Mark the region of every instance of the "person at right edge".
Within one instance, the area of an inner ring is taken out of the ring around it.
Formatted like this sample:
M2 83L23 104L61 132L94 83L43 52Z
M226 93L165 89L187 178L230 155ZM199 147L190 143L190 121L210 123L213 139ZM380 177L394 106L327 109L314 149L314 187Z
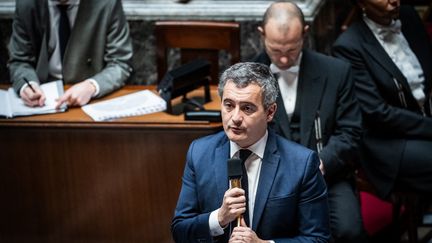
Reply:
M359 200L356 193L353 166L357 158L356 154L361 134L361 114L359 106L354 94L350 65L333 57L326 56L304 48L303 43L309 27L305 22L301 9L292 2L276 2L271 5L264 14L263 23L258 29L261 34L265 51L256 57L255 61L268 65L276 78L280 93L277 100L278 109L271 125L277 132L283 136L318 152L321 163L320 168L325 177L328 189L330 224L332 242L367 242L368 239L363 226L360 210Z
M368 179L375 187L379 196L386 200L394 189L427 194L432 194L432 121L431 114L432 70L432 49L431 42L421 20L412 6L401 6L399 0L356 0L357 5L362 12L357 21L353 22L347 30L339 36L333 46L333 54L337 57L351 62L356 93L364 116L364 141L362 166Z

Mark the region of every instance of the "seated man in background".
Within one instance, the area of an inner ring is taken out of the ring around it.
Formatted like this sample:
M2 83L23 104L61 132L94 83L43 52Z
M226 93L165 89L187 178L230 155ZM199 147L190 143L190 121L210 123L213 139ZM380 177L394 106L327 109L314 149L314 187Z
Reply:
M265 13L262 25L258 29L262 36L265 51L258 56L255 61L268 65L276 77L280 92L277 102L278 108L272 125L277 132L283 136L318 152L321 163L320 167L326 179L328 190L331 234L334 242L367 242L367 237L363 227L359 203L354 184L353 165L356 161L356 155L361 134L361 116L360 109L354 94L350 67L348 63L303 48L304 39L309 27L305 23L302 11L294 3L286 2L278 2L272 4Z
M286 140L267 127L276 112L277 83L267 66L256 63L238 63L226 70L221 76L218 90L222 101L221 108L224 131L196 140L191 144L187 155L181 190L172 224L172 234L176 242L279 242L327 242L329 237L327 194L325 182L319 170L319 160L316 153L304 147ZM244 164L242 188L229 188L227 166L227 159L240 157ZM234 227L237 217L244 216L240 226ZM247 156L241 156L247 152Z
M392 190L396 187L400 190L412 191L428 194L432 193L432 52L431 42L422 22L415 10L410 6L400 6L400 0L386 1L364 0L357 0L357 5L363 14L337 39L333 47L334 55L352 63L355 90L363 113L365 127L362 166L368 178L374 186L379 196L383 198L388 198Z
M71 106L81 106L87 104L92 97L100 97L122 86L131 73L132 69L129 63L132 56L132 47L128 25L124 15L121 0L68 0L47 0L43 1L31 0L17 0L16 5L9 48L10 55L9 66L10 76L14 88L27 106L44 106L45 96L38 86L41 83L61 79L66 83L74 83L59 100L57 106L59 107L64 103Z

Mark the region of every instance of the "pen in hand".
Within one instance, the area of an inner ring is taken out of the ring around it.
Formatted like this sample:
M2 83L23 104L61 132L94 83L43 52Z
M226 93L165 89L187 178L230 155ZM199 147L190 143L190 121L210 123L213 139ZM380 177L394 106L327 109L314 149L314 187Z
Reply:
M33 87L27 79L27 78L24 77L24 80L26 83L34 93L36 93L35 89Z
M36 88L32 86L28 79L24 77L23 79L30 88L32 93L31 95L30 92L23 92L23 94L21 94L21 97L24 102L27 106L33 107L38 106L44 106L45 102L45 95L38 89L34 89Z

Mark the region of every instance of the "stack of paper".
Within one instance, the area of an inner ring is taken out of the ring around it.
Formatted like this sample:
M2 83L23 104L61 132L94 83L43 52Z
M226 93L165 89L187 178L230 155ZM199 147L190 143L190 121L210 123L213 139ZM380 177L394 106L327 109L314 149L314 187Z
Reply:
M8 90L0 90L0 116L4 116L10 118L17 116L26 116L31 115L53 113L66 111L67 107L64 103L59 109L55 109L57 102L56 100L61 96L62 96L64 92L62 80L58 80L52 82L41 84L40 87L44 94L46 98L44 106L40 107L30 107L24 104L23 100L17 95L13 88L9 88Z
M163 99L152 92L148 90L144 90L133 93L119 97L107 100L92 104L86 105L82 107L83 111L90 116L93 120L98 121L102 121L111 120L123 117L135 116L158 112L166 110L167 103Z

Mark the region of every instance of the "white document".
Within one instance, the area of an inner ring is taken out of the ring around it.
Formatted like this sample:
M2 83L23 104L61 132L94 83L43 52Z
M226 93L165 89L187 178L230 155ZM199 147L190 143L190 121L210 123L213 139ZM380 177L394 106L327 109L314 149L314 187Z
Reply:
M26 106L21 98L15 92L12 87L7 90L0 90L0 116L4 116L10 118L17 116L24 116L40 114L46 114L51 113L62 112L66 110L67 106L63 105L60 109L55 109L56 103L56 99L63 95L64 91L62 80L59 80L51 82L45 83L40 85L41 90L43 91L46 97L45 105L41 107L32 107Z
M98 121L103 121L115 119L123 117L135 116L158 112L166 110L167 103L160 97L152 92L148 90L143 90L119 97L111 99L88 105L82 106L83 111L90 116L93 120Z

